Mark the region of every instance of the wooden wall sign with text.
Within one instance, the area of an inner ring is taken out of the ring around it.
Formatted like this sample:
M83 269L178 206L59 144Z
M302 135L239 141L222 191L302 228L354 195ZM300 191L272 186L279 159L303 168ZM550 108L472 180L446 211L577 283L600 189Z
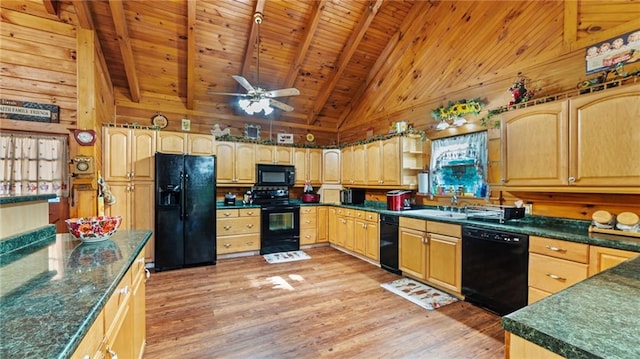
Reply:
M31 102L27 102L12 100L0 99L0 118L29 121L40 122L59 123L59 106L48 104L42 104Z

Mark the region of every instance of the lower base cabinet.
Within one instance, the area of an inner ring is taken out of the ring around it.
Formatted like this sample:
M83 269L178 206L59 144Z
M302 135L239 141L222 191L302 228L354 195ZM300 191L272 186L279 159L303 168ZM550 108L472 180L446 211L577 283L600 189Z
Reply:
M429 231L428 236L429 245L427 263L427 281L440 287L456 293L461 293L462 248L461 237L461 227L458 225L434 222L428 221L427 226Z
M519 358L542 359L560 359L565 358L546 349L509 332L505 332L505 358Z
M317 240L317 208L314 206L304 206L300 208L300 245L306 245L315 244Z
M260 208L243 208L241 209L223 209L217 210L216 227L217 232L216 245L217 254L226 254L260 250Z
M72 356L73 359L117 358L129 358L138 359L142 358L146 341L145 299L146 289L145 252L143 249L124 276Z

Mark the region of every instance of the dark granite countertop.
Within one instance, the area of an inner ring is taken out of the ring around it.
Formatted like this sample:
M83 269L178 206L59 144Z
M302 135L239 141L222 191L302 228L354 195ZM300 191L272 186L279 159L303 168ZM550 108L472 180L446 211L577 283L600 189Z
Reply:
M51 199L56 198L56 194L44 194L40 195L27 195L23 196L7 195L0 195L0 205L5 204L20 203L24 202L41 201L45 201Z
M72 354L136 257L144 247L151 235L151 231L136 231L120 230L110 240L94 243L82 243L68 234L58 234L19 249L0 255L0 358L67 358Z
M502 318L502 326L508 331L567 358L640 358L640 326L638 319L640 312L640 256L623 263L508 315Z

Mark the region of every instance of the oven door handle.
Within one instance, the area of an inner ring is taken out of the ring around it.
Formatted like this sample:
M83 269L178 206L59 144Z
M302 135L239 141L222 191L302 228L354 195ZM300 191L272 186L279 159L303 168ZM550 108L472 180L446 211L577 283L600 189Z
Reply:
M292 211L299 210L300 207L294 206L278 206L274 207L262 207L261 210L264 211Z

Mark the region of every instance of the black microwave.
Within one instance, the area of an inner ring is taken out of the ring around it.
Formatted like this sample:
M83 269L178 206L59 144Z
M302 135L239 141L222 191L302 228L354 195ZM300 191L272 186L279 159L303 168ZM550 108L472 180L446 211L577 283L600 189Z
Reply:
M290 187L295 185L295 167L287 165L278 165L256 164L256 186L285 186Z

